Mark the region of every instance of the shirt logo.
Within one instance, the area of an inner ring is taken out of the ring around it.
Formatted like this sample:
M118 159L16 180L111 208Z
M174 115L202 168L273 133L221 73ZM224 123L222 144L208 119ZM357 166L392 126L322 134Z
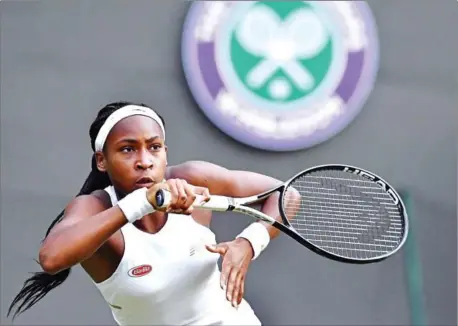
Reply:
M128 275L132 277L140 277L144 276L148 274L152 271L152 266L150 265L145 264L143 265L142 265L132 268L128 271Z

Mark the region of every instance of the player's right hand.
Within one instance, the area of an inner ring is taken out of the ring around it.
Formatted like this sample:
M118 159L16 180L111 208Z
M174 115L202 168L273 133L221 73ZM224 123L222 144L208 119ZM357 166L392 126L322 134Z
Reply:
M190 215L193 211L193 207L192 205L196 199L196 195L203 196L202 201L208 201L210 198L210 194L208 188L195 186L188 184L184 179L169 179L167 181L154 185L147 190L147 199L153 206L157 207L156 202L156 194L159 189L163 189L171 193L171 203L165 207L159 208L156 210L174 213Z

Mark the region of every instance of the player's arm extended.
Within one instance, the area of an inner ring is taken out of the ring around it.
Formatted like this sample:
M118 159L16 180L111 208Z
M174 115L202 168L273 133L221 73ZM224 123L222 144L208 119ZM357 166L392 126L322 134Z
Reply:
M197 186L207 187L211 195L220 195L234 197L245 197L257 195L276 187L282 183L280 180L258 173L248 171L230 170L215 164L203 161L189 161L178 165L170 167L168 172L170 177L184 179L190 184ZM278 203L278 193L275 193L262 202L261 211L281 222ZM264 222L260 222L267 228L271 239L277 237L279 232L276 228Z

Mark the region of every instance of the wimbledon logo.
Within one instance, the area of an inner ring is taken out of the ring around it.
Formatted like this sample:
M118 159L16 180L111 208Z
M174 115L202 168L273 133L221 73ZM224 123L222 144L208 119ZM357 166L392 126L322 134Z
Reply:
M199 2L192 3L185 22L182 43L182 58L186 78L191 91L198 105L215 125L228 135L245 144L262 149L276 151L298 150L316 145L336 135L348 125L360 111L373 87L378 67L378 39L371 11L365 2L315 1L274 2L250 1L246 2L232 1Z

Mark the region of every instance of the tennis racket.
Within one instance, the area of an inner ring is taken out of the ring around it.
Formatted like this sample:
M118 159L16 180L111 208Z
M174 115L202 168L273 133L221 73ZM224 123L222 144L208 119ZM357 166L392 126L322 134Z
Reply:
M236 198L214 195L207 202L197 199L193 207L215 211L230 211L245 214L257 220L266 222L314 252L330 259L348 263L361 264L381 261L395 254L405 243L408 232L408 218L404 204L395 189L380 177L368 171L350 165L322 165L307 169L297 174L276 188L252 197ZM255 203L268 197L276 192L280 192L279 205L282 223L248 205ZM162 189L155 194L157 208L167 207L170 202L172 194Z

